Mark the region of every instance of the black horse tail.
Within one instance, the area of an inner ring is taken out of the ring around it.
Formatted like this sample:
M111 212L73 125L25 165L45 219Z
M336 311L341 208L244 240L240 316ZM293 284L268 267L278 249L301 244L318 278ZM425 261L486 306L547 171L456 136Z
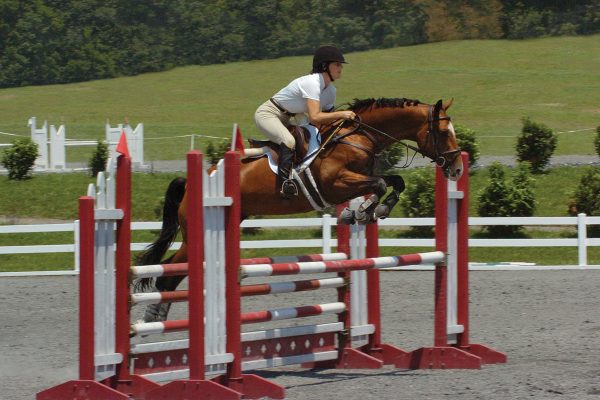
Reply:
M142 253L136 257L136 261L137 265L144 265L159 264L162 258L168 250L174 241L179 230L178 209L185 193L186 178L179 177L172 180L167 189L165 196L163 210L163 218L161 230L157 239ZM148 289L153 282L153 278L144 278L135 283L135 291Z

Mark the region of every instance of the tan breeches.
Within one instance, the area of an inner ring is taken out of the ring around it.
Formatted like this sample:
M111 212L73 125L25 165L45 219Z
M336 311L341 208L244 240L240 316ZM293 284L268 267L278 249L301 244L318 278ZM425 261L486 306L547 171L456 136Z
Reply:
M295 149L295 139L288 131L287 126L290 125L290 117L278 109L274 104L268 101L259 106L255 113L255 121L257 128L267 136L267 138L277 144L283 144L291 149Z

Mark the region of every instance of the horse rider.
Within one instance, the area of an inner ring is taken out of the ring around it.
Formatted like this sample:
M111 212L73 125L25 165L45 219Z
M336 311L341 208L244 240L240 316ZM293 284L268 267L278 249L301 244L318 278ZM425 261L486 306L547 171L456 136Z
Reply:
M322 46L317 49L314 55L311 73L300 77L294 80L267 101L258 107L255 113L255 121L257 126L270 140L279 145L278 181L281 185L280 195L285 199L290 199L298 195L298 189L292 177L292 166L295 144L295 140L287 127L291 125L305 125L309 123L317 126L330 123L342 119L354 119L356 115L353 111L348 110L340 111L333 111L336 97L336 89L332 82L341 77L343 66L346 61L341 51L336 46Z

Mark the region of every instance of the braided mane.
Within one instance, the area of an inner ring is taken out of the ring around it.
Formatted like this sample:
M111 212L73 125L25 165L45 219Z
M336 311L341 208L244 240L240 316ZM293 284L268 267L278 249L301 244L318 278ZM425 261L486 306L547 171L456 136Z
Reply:
M415 106L422 103L418 100L409 99L403 98L369 98L367 99L354 99L353 103L349 104L349 109L356 112L363 111L368 108L395 107Z

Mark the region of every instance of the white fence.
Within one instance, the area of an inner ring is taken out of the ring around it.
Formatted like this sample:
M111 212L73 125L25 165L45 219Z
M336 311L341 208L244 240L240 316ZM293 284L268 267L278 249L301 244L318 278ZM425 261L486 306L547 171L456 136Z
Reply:
M600 225L600 217L592 217L580 214L576 217L469 217L469 226L498 225L550 226L568 226L577 228L577 238L511 239L469 239L469 247L577 247L578 255L577 266L587 266L587 248L591 246L600 246L600 238L588 238L586 232L587 225ZM332 234L333 228L336 224L336 219L328 215L318 218L268 219L245 220L242 224L242 228L287 228L319 228L322 232L321 238L301 238L290 240L246 240L241 242L242 249L289 248L320 248L325 253L329 253L338 244ZM61 274L78 273L78 221L73 223L38 225L10 225L0 226L0 234L54 232L73 232L73 244L13 246L0 246L0 255L17 254L74 253L74 269L69 271L38 273L41 274ZM387 238L379 238L379 247L434 247L434 239ZM405 228L413 226L433 226L434 218L388 218L379 222L380 227L389 228ZM161 222L132 222L132 230L138 231L160 230ZM142 251L149 243L132 243L132 251ZM0 275L21 275L18 273L0 273ZM178 248L181 243L175 243L172 248Z
M28 121L28 126L31 131L31 140L38 145L38 157L35 162L34 166L37 171L59 171L67 169L66 156L66 151L67 147L81 146L97 146L98 140L75 140L67 139L65 125L60 125L58 129L53 125L48 125L47 121L40 127L38 127L36 117L31 117ZM116 152L116 147L120 138L121 132L125 132L133 164L141 167L144 163L144 128L141 122L133 129L128 123L124 124L119 124L113 128L107 120L105 127L105 139L109 149L109 157L115 158ZM10 144L3 144L2 147L10 146Z

